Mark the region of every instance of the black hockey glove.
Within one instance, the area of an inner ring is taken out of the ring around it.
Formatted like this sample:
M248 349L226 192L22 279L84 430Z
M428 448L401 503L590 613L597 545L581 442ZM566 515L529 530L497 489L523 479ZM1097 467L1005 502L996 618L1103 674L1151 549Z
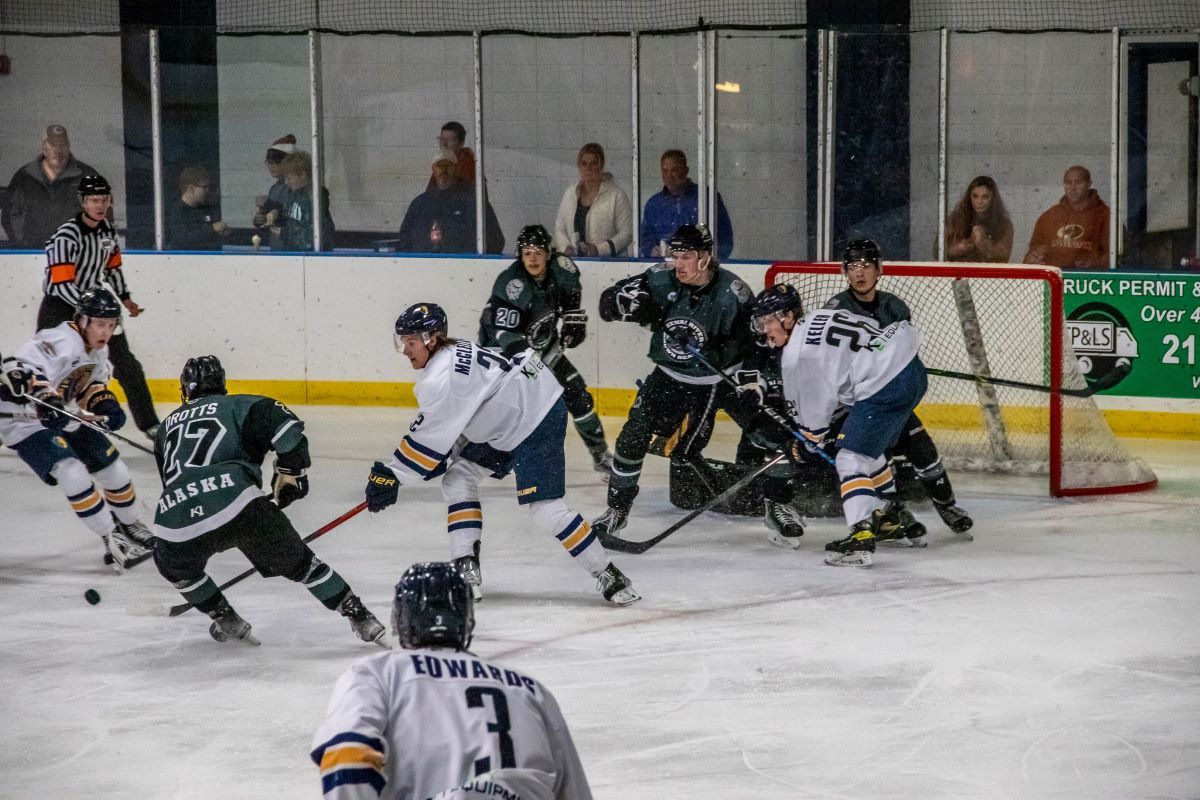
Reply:
M85 410L97 418L98 422L110 431L117 431L126 424L126 415L113 393L101 385L97 384L99 388L88 395L85 404Z
M14 359L9 359L4 363L3 368L0 372L0 400L21 404L28 404L27 396L30 392L33 381L33 373L21 365Z
M766 390L765 382L758 370L739 370L735 372L734 381L737 385L737 401L742 414L748 416L754 413L763 406Z
M615 287L616 290L613 297L617 318L623 321L641 322L646 315L645 306L649 303L650 295L644 277L639 277Z
M36 405L37 415L42 425L51 430L63 430L72 420L62 412L65 408L63 399L57 392L48 387L43 387L39 390L35 391L33 395L40 403Z
M305 469L287 468L276 462L271 485L273 496L279 508L283 509L292 503L305 497L309 491L309 482Z
M795 439L789 426L781 423L782 417L771 410L763 408L751 420L744 430L746 436L750 444L762 450L775 451L786 450Z
M586 339L586 326L588 318L587 313L581 309L574 309L563 312L560 338L564 347L570 349L578 346Z
M381 462L376 461L372 467L365 490L365 499L369 511L378 512L396 503L398 499L399 482L393 471Z
M826 464L832 462L836 456L830 454L832 443L801 428L800 433L802 439L794 437L787 451L790 459L797 464Z

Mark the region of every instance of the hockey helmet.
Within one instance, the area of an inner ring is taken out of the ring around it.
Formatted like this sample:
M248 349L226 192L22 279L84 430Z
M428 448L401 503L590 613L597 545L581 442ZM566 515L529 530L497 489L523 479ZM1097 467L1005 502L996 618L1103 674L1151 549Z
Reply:
M80 178L78 186L78 193L81 199L90 196L95 196L112 195L111 185L103 176L91 174L93 175L85 175Z
M428 562L415 564L406 570L395 587L392 622L403 648L411 648L434 645L451 646L458 650L465 650L470 644L475 623L472 594L466 579L454 564L446 562Z
M679 227L668 242L668 246L671 252L682 251L712 252L713 247L713 239L711 233L706 225L689 223Z
M121 311L121 306L116 297L108 290L104 288L93 288L85 291L80 295L76 308L76 315L90 319L118 319L122 316Z
M537 224L525 226L520 232L516 241L516 251L519 256L525 248L536 248L541 249L549 253L551 249L552 238L544 226Z
M208 395L223 395L227 393L225 381L226 377L222 364L215 355L188 358L180 375L180 388L182 400L186 402Z
M843 252L842 261L843 272L848 272L851 264L863 261L872 262L876 269L882 272L880 251L876 243L870 239L860 239L849 242Z
M448 321L446 313L439 305L431 303L419 303L406 308L398 317L395 324L395 344L398 351L402 349L401 336L421 334L423 343L428 344L433 336L437 334L446 335L448 328Z
M780 318L782 314L788 311L794 311L798 318L803 312L803 305L800 295L793 285L785 283L778 283L764 290L756 296L752 308L751 329L758 334L764 333L761 318L769 316L776 316Z

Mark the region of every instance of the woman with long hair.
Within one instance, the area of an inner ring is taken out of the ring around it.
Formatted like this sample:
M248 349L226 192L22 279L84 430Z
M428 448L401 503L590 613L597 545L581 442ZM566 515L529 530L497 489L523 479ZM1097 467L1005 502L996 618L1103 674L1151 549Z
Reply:
M948 219L946 229L946 260L953 261L987 262L1006 263L1010 260L1013 242L1013 227L995 182L990 176L977 176L970 183Z

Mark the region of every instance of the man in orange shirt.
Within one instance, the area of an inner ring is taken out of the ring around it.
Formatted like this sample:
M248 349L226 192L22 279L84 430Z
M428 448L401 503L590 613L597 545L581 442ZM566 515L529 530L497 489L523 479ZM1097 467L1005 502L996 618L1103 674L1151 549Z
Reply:
M1068 168L1063 177L1064 195L1060 201L1042 214L1037 221L1024 259L1024 263L1055 266L1067 269L1107 269L1109 265L1109 208L1092 188L1090 172L1083 166L1076 165Z

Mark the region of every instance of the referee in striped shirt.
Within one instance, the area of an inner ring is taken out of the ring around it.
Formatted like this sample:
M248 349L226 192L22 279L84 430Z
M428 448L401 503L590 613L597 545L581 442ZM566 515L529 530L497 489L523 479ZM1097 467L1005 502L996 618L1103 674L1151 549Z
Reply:
M121 268L121 254L115 231L106 218L111 202L111 188L104 176L84 175L80 180L78 189L82 211L61 225L46 244L47 266L43 288L44 296L38 312L37 325L39 330L56 326L73 318L80 295L86 290L100 287L105 279L133 318L143 311L130 297ZM112 337L108 344L113 373L126 393L128 404L136 426L153 439L159 422L141 365L130 350L123 330Z

